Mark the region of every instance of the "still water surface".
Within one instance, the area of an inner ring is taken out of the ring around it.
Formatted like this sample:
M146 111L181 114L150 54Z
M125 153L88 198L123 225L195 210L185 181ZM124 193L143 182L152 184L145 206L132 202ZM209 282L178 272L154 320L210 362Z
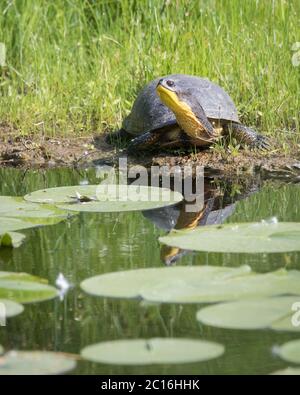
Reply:
M272 353L272 347L298 336L290 333L279 333L268 330L247 331L227 330L204 326L196 322L195 315L199 305L149 305L136 301L109 300L87 296L80 290L79 285L82 280L101 273L138 268L162 267L164 254L157 238L166 233L169 226L168 219L177 219L179 211L175 209L169 212L81 214L70 220L53 226L23 231L27 236L26 242L20 248L13 250L0 250L0 271L26 272L46 278L53 284L61 272L74 286L63 302L56 300L26 306L23 314L8 321L7 327L0 327L0 343L6 349L59 351L77 353L85 346L105 340L160 337L183 337L216 341L225 345L226 351L222 357L207 362L179 365L141 366L116 366L79 362L74 374L262 374L266 374L288 366ZM226 222L240 222L259 221L275 216L281 221L300 221L300 185L290 185L277 182L261 182L256 180L246 187L236 184L218 184L221 193L214 203L212 221L218 221L217 217L221 215ZM71 170L23 171L3 168L0 172L0 195L22 196L27 193L39 189L57 186L76 185L83 181L98 183L95 170L81 171ZM181 252L177 257L176 265L213 265L236 266L247 264L255 271L264 272L283 267L300 270L300 253L270 254L232 254Z

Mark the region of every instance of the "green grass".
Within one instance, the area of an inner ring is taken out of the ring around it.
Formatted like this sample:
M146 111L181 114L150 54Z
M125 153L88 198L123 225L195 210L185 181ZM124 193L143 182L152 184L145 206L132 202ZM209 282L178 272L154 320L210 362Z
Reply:
M168 73L185 73L205 76L218 83L228 91L236 103L244 122L284 142L287 135L298 142L299 130L300 86L300 67L293 67L291 60L293 53L291 46L300 39L300 0L216 0L212 1L164 0L122 0L118 1L68 0L58 0L51 2L40 0L2 0L0 4L0 41L7 46L6 67L0 66L0 124L16 128L22 133L34 133L50 135L81 135L115 129L120 126L123 118L129 111L139 89L149 80Z

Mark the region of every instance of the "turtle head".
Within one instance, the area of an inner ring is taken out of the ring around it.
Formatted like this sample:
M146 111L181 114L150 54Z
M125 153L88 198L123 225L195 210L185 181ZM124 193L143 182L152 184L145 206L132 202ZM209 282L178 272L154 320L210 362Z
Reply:
M163 78L159 80L156 89L157 93L163 103L168 106L171 110L175 111L185 103L189 105L191 100L193 100L193 96L188 88L184 86L179 82L172 79L167 78Z
M203 140L203 142L209 142L214 136L214 130L207 118L205 112L192 88L187 86L184 80L175 80L167 77L159 80L159 81L156 87L156 91L163 104L165 104L174 114L180 126L190 137Z

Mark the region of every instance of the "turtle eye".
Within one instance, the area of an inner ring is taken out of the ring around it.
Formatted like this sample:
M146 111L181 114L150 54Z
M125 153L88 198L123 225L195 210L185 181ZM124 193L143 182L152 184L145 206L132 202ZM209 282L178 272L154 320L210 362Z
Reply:
M169 87L174 87L175 84L174 81L170 80L167 80L166 83Z

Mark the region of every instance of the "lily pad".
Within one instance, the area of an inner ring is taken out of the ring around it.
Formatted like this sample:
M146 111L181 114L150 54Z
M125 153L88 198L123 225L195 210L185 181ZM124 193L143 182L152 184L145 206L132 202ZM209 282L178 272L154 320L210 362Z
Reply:
M12 272L0 271L0 280L3 279L18 281L35 282L46 284L48 283L48 280L44 279L40 277L23 272Z
M206 341L180 338L152 338L154 339L121 340L104 342L92 345L85 348L81 351L81 356L85 359L94 362L110 364L127 365L171 364L188 363L204 361L221 356L224 352L224 348L221 344Z
M113 212L143 210L152 209L176 204L182 200L182 195L165 188L160 188L143 186L104 184L106 185L97 185L77 186L53 188L37 191L25 196L25 199L32 202L58 204L61 209L74 211L93 212Z
M291 320L294 313L292 310L292 306L295 302L295 297L274 297L272 298L268 298L249 300L237 301L209 306L202 309L197 312L197 320L204 324L217 327L233 329L262 329L266 328L277 329L276 325L285 319L287 325L289 321L289 326L286 325L285 330L288 330L293 327ZM300 331L300 327L298 327L298 331Z
M53 204L68 203L75 203L77 199L77 194L83 195L93 199L96 195L96 190L99 185L79 185L75 186L71 186L51 188L39 190L25 195L24 200L35 203Z
M173 231L170 234L159 239L162 243L183 249L201 251L232 253L274 253L300 250L300 223L289 222L275 223L265 223L245 223L235 224L215 225L204 227L199 227L193 230Z
M35 277L26 273L0 272L0 299L8 299L17 302L21 303L25 303L38 302L51 299L58 295L57 289L51 286L46 284L47 281L38 277Z
M5 217L0 217L0 234L3 234L8 232L22 230L32 228L37 226L37 224L25 219L23 220L15 218Z
M76 362L73 358L62 353L39 351L11 351L0 357L0 375L49 375L66 373L76 367Z
M300 326L297 322L297 325L294 324L292 320L292 318L295 313L295 311L293 311L291 315L288 315L280 320L277 321L272 324L272 329L280 331L287 331L296 332L300 332Z
M23 242L26 237L23 234L14 232L8 232L1 235L0 236L0 247L18 248Z
M287 271L283 269L274 272L263 274L253 273L248 265L237 268L211 266L195 267L177 266L175 267L141 269L109 273L93 277L83 281L80 287L87 293L98 296L117 298L139 298L153 302L176 303L203 303L220 302L241 299L283 295L300 295L300 271Z
M2 317L8 318L16 316L20 314L24 311L24 307L20 304L10 300L4 299L0 299L0 322ZM0 353L1 355L1 351L0 349Z
M219 302L262 297L284 295L300 295L300 271L288 271L281 269L276 271L264 274L254 273L253 272L243 276L234 276L227 278L216 278L208 281L204 281L200 278L196 278L190 281L186 281L184 277L180 280L176 282L159 282L150 289L145 289L142 294L145 299L155 302L156 301L172 303L204 303Z
M65 211L61 210L54 206L48 205L43 205L35 203L27 202L21 197L4 196L0 196L0 217L9 217L22 219L26 219L38 224L54 224L59 222L65 219L69 214Z
M158 285L162 288L167 287L178 287L178 285L183 283L187 286L195 282L199 286L214 281L229 279L233 277L237 277L246 275L252 270L247 266L243 266L239 268L233 268L213 266L194 267L176 266L177 267L151 268L123 271L108 273L101 275L95 276L85 280L81 283L81 287L86 293L98 296L118 298L143 298L146 291Z
M300 362L300 340L294 340L286 343L281 346L276 348L276 354L280 356L283 360L290 362L299 364Z
M288 368L281 370L276 371L270 374L275 375L300 375L300 368L298 368L288 367Z

